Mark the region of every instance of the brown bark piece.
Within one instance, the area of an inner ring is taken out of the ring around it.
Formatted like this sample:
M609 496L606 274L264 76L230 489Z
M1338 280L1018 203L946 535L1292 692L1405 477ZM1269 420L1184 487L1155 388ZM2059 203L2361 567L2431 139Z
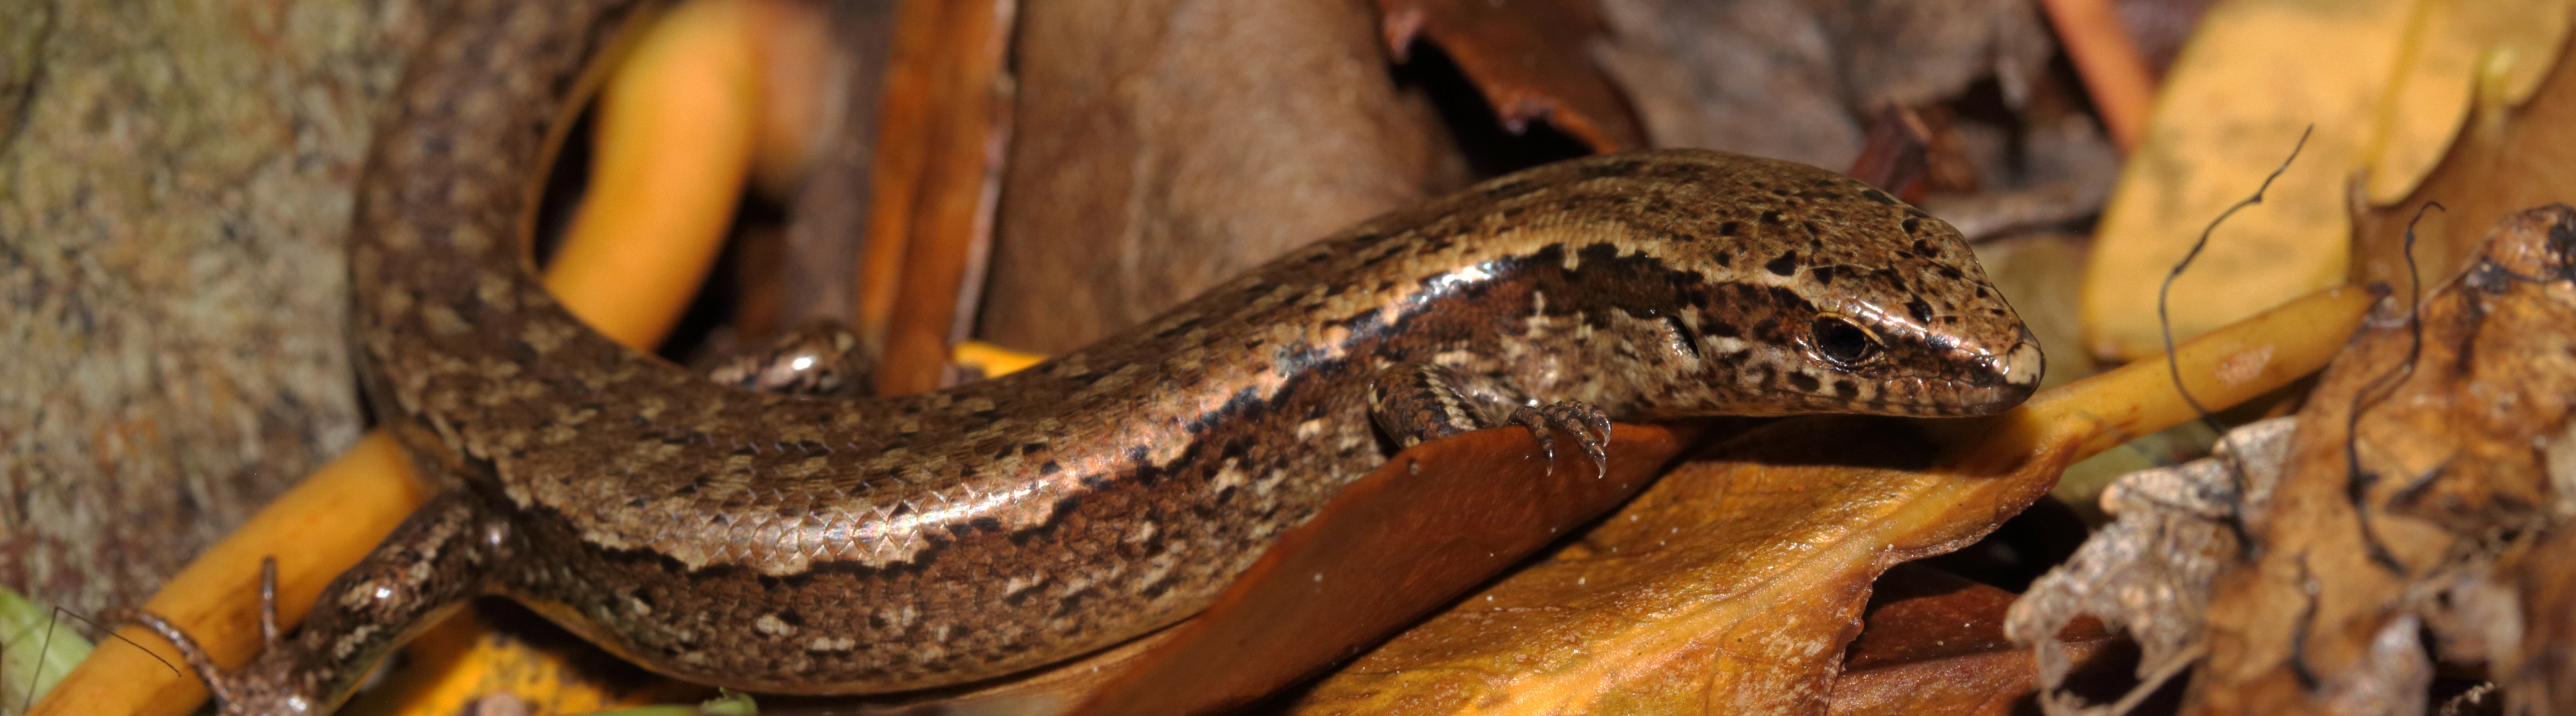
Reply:
M1367 6L1360 0L1282 3L1222 3L1191 0L1029 0L1016 42L1019 104L980 335L997 344L1040 352L1063 352L1139 322L1245 269L1357 221L1464 184L1465 167L1426 101L1392 84Z
M1640 148L1645 138L1623 100L1589 55L1589 46L1605 29L1595 0L1519 0L1513 3L1484 0L1378 0L1387 51L1402 62L1415 39L1426 38L1441 47L1479 88L1507 130L1518 134L1533 120L1545 120L1600 153Z
M861 338L880 348L877 392L893 396L930 390L951 384L950 347L966 338L985 271L1012 108L1012 86L1002 67L1018 8L1017 0L971 0L956 2L905 2L897 10L870 182L869 237L863 251L856 328Z
M0 345L0 443L8 452L0 494L0 583L81 612L142 601L169 574L264 502L358 438L359 413L340 320L347 298L343 252L351 192L380 104L414 45L424 8L396 3L11 3L0 10L0 176Z

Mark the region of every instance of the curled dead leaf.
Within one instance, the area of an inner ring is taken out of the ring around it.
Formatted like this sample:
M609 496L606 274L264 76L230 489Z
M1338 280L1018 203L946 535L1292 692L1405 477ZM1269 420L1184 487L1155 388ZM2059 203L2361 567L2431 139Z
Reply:
M1589 45L1604 29L1595 0L1523 0L1508 3L1483 0L1379 0L1383 38L1389 55L1403 62L1415 38L1424 36L1444 49L1481 91L1507 129L1519 134L1531 120L1545 120L1599 153L1644 148L1643 136L1627 107L1589 54Z

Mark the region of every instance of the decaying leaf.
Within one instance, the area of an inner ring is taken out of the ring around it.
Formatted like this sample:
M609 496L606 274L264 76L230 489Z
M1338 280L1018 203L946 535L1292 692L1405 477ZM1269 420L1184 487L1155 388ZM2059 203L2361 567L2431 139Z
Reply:
M2518 639L2508 632L2489 635L2494 641L2483 646L2512 653L2509 669L2491 669L2489 673L2525 706L2525 713L2549 713L2549 707L2576 704L2576 617L2576 553L2576 531L2560 528L2544 536L2522 560L2526 569L2517 582L2499 585L2514 591L2490 590L2467 610L2473 621L2495 627L2514 623L2511 608L2523 605L2527 620ZM2575 441L2563 431L2553 439L2549 459L2552 481L2563 493L2571 473L2568 444ZM2477 614L2477 607L2501 608L2505 614Z
M1728 440L1673 472L1572 545L1389 642L1323 682L1292 708L1297 713L1779 713L1821 709L1874 577L1893 563L1965 545L2044 492L2067 461L2118 443L2118 435L2155 429L2190 416L2172 392L2162 363L2135 365L2044 394L2014 413L1983 421L1932 423L1840 417L1774 423ZM2204 402L2242 400L2322 365L2363 303L2354 292L2320 296L2186 346L2181 373ZM2262 358L2248 380L2219 380L2212 367L2258 353Z
M2176 336L2190 336L2319 288L2343 284L2350 273L2348 208L2354 171L2367 169L2369 195L2395 195L2423 175L2468 110L2473 75L2484 74L2500 98L2520 97L2552 63L2571 8L2565 0L2525 0L2429 4L2405 0L2240 0L2213 5L2167 78L2144 143L2125 166L2119 189L2102 215L2086 286L2087 349L2106 356L2133 360L2162 350L2155 302L2162 271L2184 255L2207 222L2263 178L2310 125L2316 134L2259 210L2239 212L2174 287L2171 313ZM2471 223L2471 236L2488 224Z
M2576 321L2576 208L2556 204L2514 215L2496 227L2471 265L2425 297L2417 314L2403 293L2386 300L2325 375L2293 423L2261 423L2232 433L2217 458L2181 468L2133 476L2111 495L2123 521L2017 607L2014 622L2021 642L2080 611L2126 623L2147 652L2141 671L2163 674L2206 653L2190 689L2188 714L2423 714L2436 661L2482 667L2503 689L2507 714L2557 713L2576 701L2565 678L2565 616L2576 604L2567 586L2566 519L2576 513L2576 448L2568 434L2576 401ZM2199 602L2206 594L2205 635L2193 636Z
M1401 63L1418 36L1438 44L1480 89L1506 129L1519 134L1531 120L1545 120L1600 153L1643 148L1643 136L1626 105L1589 56L1588 45L1604 30L1595 0L1520 0L1508 3L1485 0L1377 0L1382 16L1380 24L1388 53Z
M2102 509L2118 518L2094 534L2073 558L2036 582L2013 606L2005 631L2016 642L2033 649L2043 689L2041 701L2054 714L2075 712L2084 706L2060 689L2079 656L2068 653L2053 637L2077 620L2097 617L2115 620L2143 651L2137 673L2142 683L2126 700L2142 697L2205 656L2203 626L2211 581L2232 556L2244 549L2230 520L2261 511L2277 478L2294 421L2283 417L2242 426L2224 436L2210 457L2176 466L2129 473L2102 494ZM2113 703L2084 713L2120 713L2126 710Z

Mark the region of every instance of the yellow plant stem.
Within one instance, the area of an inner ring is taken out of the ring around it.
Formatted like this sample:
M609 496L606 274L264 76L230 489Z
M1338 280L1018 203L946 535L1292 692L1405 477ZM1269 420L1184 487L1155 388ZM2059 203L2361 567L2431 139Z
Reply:
M2252 399L2326 366L2339 352L2376 297L2365 289L2347 286L2317 292L2195 338L2179 347L2172 357L2159 355L2043 393L2003 418L2011 422L2006 433L1980 442L1961 464L2008 463L2066 439L2078 439L2071 462L2198 417L2176 393L2176 379L2201 405L2216 410Z
M744 0L698 0L676 8L643 37L603 93L591 185L546 276L546 287L559 296L586 295L619 296L620 300L566 305L593 328L628 346L657 345L705 278L731 222L754 153L760 71L749 34L752 14Z

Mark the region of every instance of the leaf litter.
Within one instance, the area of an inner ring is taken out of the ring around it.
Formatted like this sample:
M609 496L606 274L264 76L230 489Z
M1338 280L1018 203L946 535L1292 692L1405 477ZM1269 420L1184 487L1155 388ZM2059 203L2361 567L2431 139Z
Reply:
M2576 442L2569 438L2571 400L2576 396L2576 254L2576 208L2552 205L2513 214L2494 228L2468 266L2415 304L2393 297L2382 301L2295 417L2237 428L2209 460L2125 477L2103 500L2120 520L2027 594L2010 619L2015 639L2033 646L2050 689L2056 685L2049 628L2079 613L2126 625L2146 653L2139 671L2152 682L2193 666L2185 714L2425 714L2436 673L2482 674L2500 690L2503 713L2555 713L2576 702L2576 680L2567 679L2566 616L2576 599L2567 587L2566 520L2576 514ZM2054 713L2120 713L2128 702L2087 705L2054 693L2042 701Z

